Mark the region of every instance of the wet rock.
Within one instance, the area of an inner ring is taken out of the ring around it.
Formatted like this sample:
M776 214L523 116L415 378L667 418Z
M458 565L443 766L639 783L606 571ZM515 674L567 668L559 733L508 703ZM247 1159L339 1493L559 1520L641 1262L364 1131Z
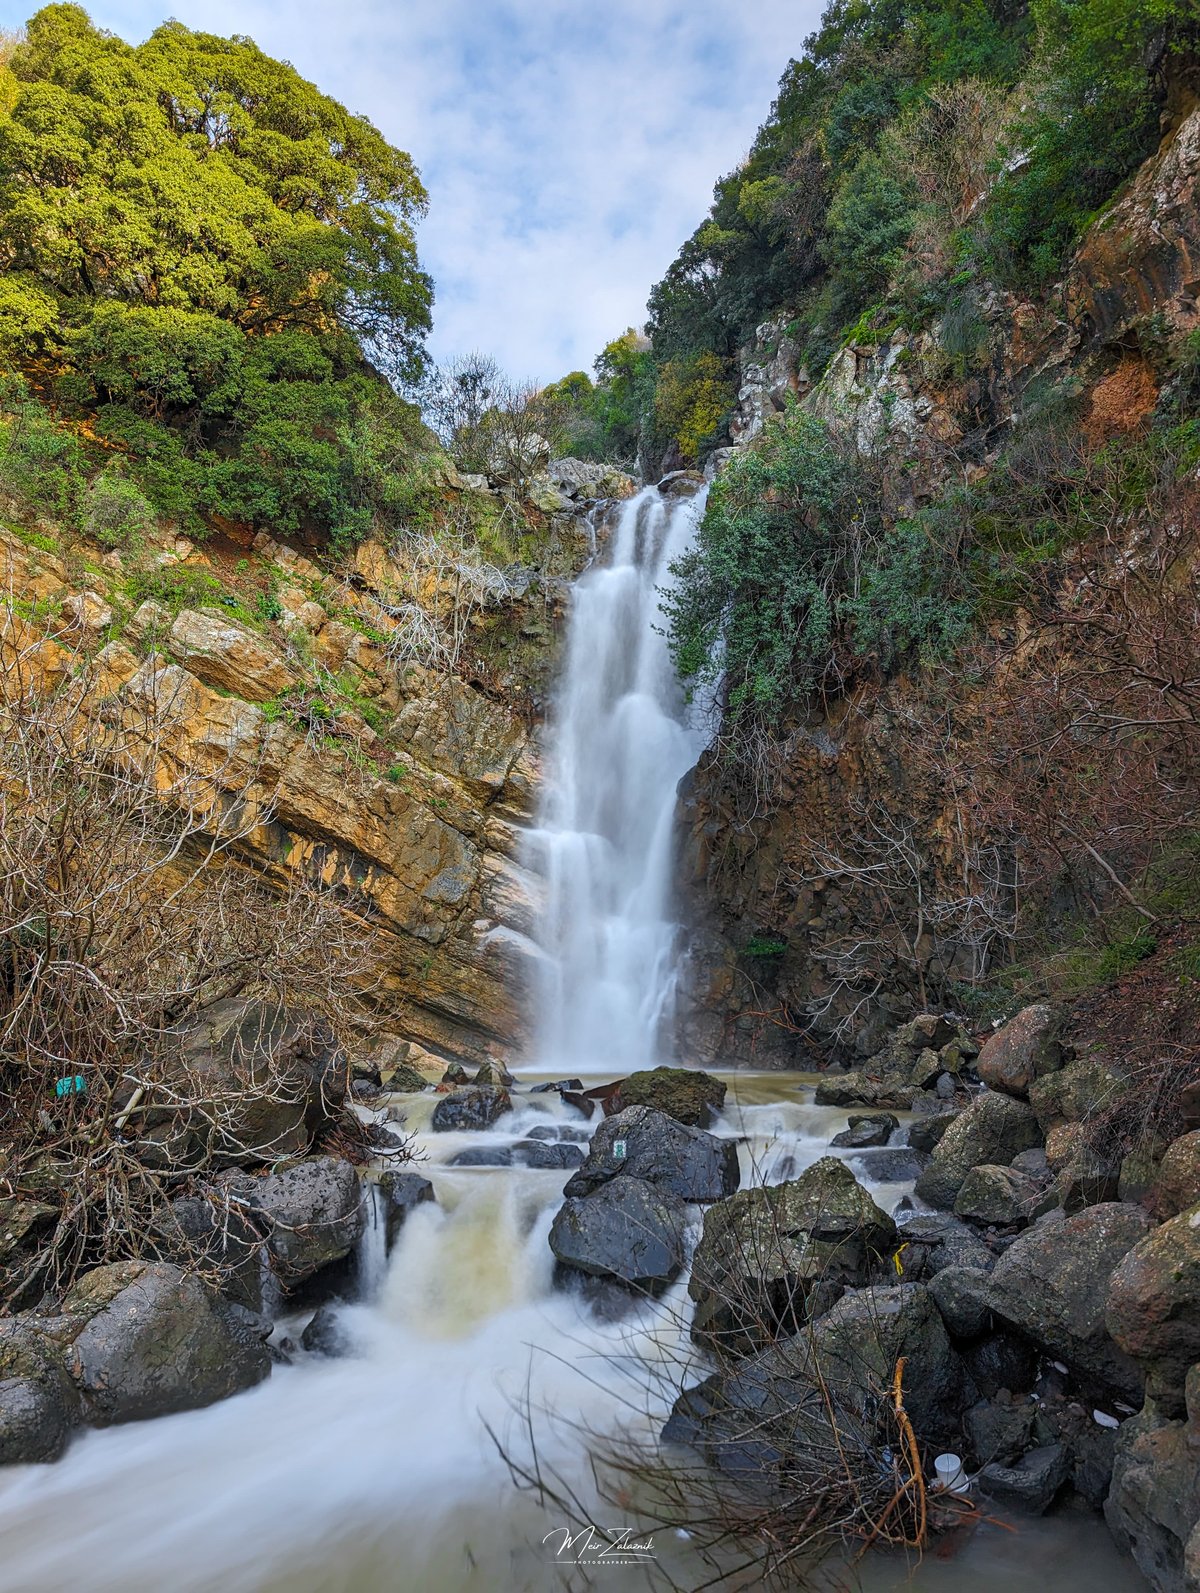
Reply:
M978 1475L978 1484L984 1492L1004 1506L1038 1515L1045 1513L1070 1475L1070 1456L1063 1444L1048 1444L1029 1451L1014 1466L1005 1466L994 1463L984 1466Z
M431 1127L436 1131L466 1131L487 1129L504 1113L511 1110L511 1098L506 1090L497 1086L480 1086L472 1085L455 1089L439 1101L432 1114Z
M777 1333L794 1332L808 1316L831 1304L846 1286L866 1284L893 1248L896 1227L840 1159L824 1158L795 1180L779 1185L746 1189L708 1209L694 1258L688 1290L695 1304L692 1332L696 1340L740 1351L752 1349Z
M335 1157L315 1157L262 1178L243 1178L232 1181L230 1188L264 1219L267 1232L267 1247L278 1274L286 1284L293 1285L310 1278L331 1263L351 1253L364 1225L364 1206L357 1172L350 1163Z
M328 1304L320 1307L305 1328L301 1338L301 1346L305 1351L331 1358L341 1358L353 1352L353 1338L347 1330L336 1306Z
M194 1267L198 1264L217 1270L222 1276L221 1291L230 1298L255 1311L262 1309L262 1236L246 1216L239 1203L230 1200L228 1190L215 1186L201 1195L180 1197L171 1202L170 1214L162 1223L163 1237L169 1259Z
M270 1360L263 1343L251 1333L238 1331L197 1278L168 1263L121 1262L87 1273L64 1299L63 1314L83 1319L66 1352L69 1373L81 1397L87 1419L95 1425L108 1425L203 1407L257 1383L269 1374Z
M63 1453L71 1431L80 1419L80 1399L66 1372L60 1346L37 1329L35 1319L19 1316L0 1320L0 1465L53 1461Z
M1100 1394L1113 1392L1133 1402L1140 1399L1142 1379L1135 1362L1112 1341L1104 1321L1110 1281L1119 1264L1149 1229L1148 1218L1139 1207L1105 1203L1068 1218L1052 1214L1019 1236L997 1263L990 1280L989 1303L996 1318L1024 1336L1047 1356L1063 1360L1084 1386Z
M723 1082L700 1070L665 1067L633 1073L620 1083L615 1104L618 1113L632 1106L651 1107L688 1126L707 1127L714 1115L722 1109L728 1089Z
M380 1068L381 1086L385 1092L396 1094L421 1092L429 1087L429 1082L416 1068L404 1063L397 1063Z
M1043 1003L1026 1008L986 1040L978 1060L977 1070L981 1079L991 1088L1020 1099L1027 1099L1030 1087L1037 1079L1062 1067L1064 1059L1063 1033L1065 1016L1063 1009L1055 1004Z
M991 1398L1003 1391L1018 1393L1033 1388L1037 1375L1037 1356L1028 1343L1011 1332L996 1332L960 1349L969 1377L983 1396Z
M1012 1399L1000 1396L982 1400L969 1409L964 1418L964 1430L971 1462L976 1468L991 1464L1007 1467L1014 1465L1032 1445L1039 1407L1029 1398Z
M478 1086L499 1087L508 1088L514 1085L517 1081L503 1064L495 1061L489 1061L482 1064L477 1071L473 1083Z
M1152 1588L1161 1593L1191 1593L1200 1583L1200 1471L1195 1458L1200 1438L1200 1411L1190 1410L1186 1421L1165 1421L1151 1404L1139 1416L1123 1424L1116 1439L1111 1486L1104 1504L1106 1521L1118 1545L1130 1554Z
M824 1077L816 1087L815 1104L845 1107L857 1106L911 1110L919 1091L909 1083L872 1077L862 1071L853 1071Z
M967 1173L954 1203L955 1215L983 1225L1010 1225L1028 1222L1043 1198L1045 1187L1043 1182L1012 1167L983 1165L973 1168Z
M979 1269L958 1265L945 1267L930 1279L928 1287L951 1337L958 1340L974 1340L983 1335L989 1326L991 1315L988 1297L989 1278L987 1273Z
M981 1164L1006 1165L1018 1154L1039 1144L1041 1135L1035 1115L1026 1104L987 1090L965 1108L947 1129L934 1149L930 1163L917 1180L915 1193L931 1205L945 1209L952 1209L968 1173Z
M797 1459L810 1448L828 1449L836 1440L830 1424L830 1395L838 1410L838 1422L875 1432L898 1360L905 1358L904 1392L906 1409L921 1443L939 1448L956 1439L968 1390L963 1370L926 1288L913 1284L870 1288L848 1294L803 1332L777 1342L686 1391L677 1399L663 1439L696 1447L709 1463L757 1494L774 1494L784 1487Z
M898 1224L898 1235L901 1246L900 1257L905 1276L917 1281L930 1278L948 1266L963 1266L990 1272L996 1259L992 1251L964 1222L950 1214L918 1212L904 1215L904 1220Z
M416 1173L408 1172L387 1172L380 1177L379 1185L384 1201L387 1245L390 1251L410 1213L419 1205L436 1201L431 1181Z
M732 1194L741 1182L736 1143L685 1125L649 1106L633 1106L603 1120L592 1137L586 1160L565 1187L567 1196L585 1196L609 1180L622 1177L640 1178L689 1202L708 1203Z
M440 1083L456 1086L469 1084L470 1080L466 1069L457 1063L451 1063L446 1069L441 1078Z
M898 1119L890 1113L881 1113L866 1115L851 1115L847 1129L833 1137L830 1145L840 1148L863 1148L886 1146L892 1134L899 1126Z
M538 1094L556 1092L561 1094L565 1092L580 1093L583 1089L582 1080L575 1078L557 1081L542 1083L531 1087L530 1094Z
M580 1145L556 1140L552 1141L531 1138L517 1143L513 1148L513 1158L516 1163L532 1169L573 1169L581 1167L585 1160L585 1153Z
M1119 1346L1138 1363L1146 1375L1146 1392L1167 1416L1178 1416L1183 1412L1185 1379L1191 1366L1200 1360L1200 1204L1155 1228L1127 1251L1113 1273L1108 1294L1107 1327Z
M450 1167L508 1167L512 1165L514 1157L512 1148L505 1146L474 1146L465 1149L455 1154L446 1164Z
M911 1148L928 1154L932 1153L946 1132L959 1115L959 1110L939 1111L913 1120L907 1127L907 1142Z
M684 1259L684 1236L687 1220L686 1205L678 1197L639 1178L623 1177L606 1182L585 1198L567 1198L556 1215L550 1232L550 1247L562 1266L593 1276L614 1278L627 1286L657 1294L680 1274Z
M860 1153L850 1159L856 1174L878 1183L902 1183L911 1182L918 1178L928 1162L928 1157L908 1147L883 1147Z
M1200 1204L1200 1129L1176 1139L1166 1150L1153 1182L1153 1201L1156 1212L1163 1221Z

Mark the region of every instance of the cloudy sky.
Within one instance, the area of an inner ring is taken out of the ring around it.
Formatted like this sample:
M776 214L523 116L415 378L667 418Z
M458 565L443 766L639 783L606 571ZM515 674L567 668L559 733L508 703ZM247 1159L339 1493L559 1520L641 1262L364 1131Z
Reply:
M818 21L820 0L514 0L175 0L178 19L195 29L248 35L378 126L416 158L432 200L420 237L423 262L436 281L434 352L439 359L478 347L494 354L513 375L547 380L589 364L605 342L642 317L647 293L707 209L714 180L741 160L770 104L781 72ZM84 0L93 20L131 40L140 40L173 9L170 0ZM36 8L36 0L0 0L0 22L14 27Z

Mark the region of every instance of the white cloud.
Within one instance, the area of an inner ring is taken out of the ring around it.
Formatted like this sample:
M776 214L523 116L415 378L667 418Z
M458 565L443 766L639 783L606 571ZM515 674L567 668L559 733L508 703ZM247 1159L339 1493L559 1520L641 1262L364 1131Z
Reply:
M742 158L770 104L779 75L817 22L822 0L759 0L731 7L726 0L405 0L393 7L379 0L293 0L185 0L178 18L193 29L250 35L355 110L368 114L392 141L413 152L431 194L431 209L420 235L422 259L437 283L433 348L438 358L479 346L495 354L514 375L549 379L589 363L604 343L643 315L646 293L707 209L714 181ZM93 21L137 40L161 21L167 0L93 0ZM11 0L0 0L0 20L19 21Z

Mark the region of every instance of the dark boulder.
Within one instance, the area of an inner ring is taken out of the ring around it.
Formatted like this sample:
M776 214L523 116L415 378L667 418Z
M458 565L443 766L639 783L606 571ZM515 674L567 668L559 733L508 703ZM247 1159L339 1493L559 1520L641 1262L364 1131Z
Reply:
M338 1157L314 1157L261 1178L241 1177L230 1181L230 1188L265 1225L267 1248L278 1276L288 1286L303 1282L352 1251L363 1229L365 1218L362 1190L355 1167Z
M968 1341L980 1338L989 1328L991 1315L988 1300L989 1277L987 1272L966 1266L954 1265L942 1269L931 1278L928 1286L948 1331L953 1339Z
M120 1262L88 1272L64 1298L63 1315L80 1319L67 1350L67 1369L81 1397L86 1419L96 1425L108 1425L203 1407L257 1383L269 1374L271 1362L261 1336L224 1310L198 1279L167 1263Z
M286 1156L302 1154L325 1121L343 1104L349 1080L349 1063L324 1019L276 1004L232 999L213 1004L200 1013L180 1043L179 1053L170 1065L170 1081L199 1104L188 1117L187 1131L198 1152L201 1147L216 1164L235 1165L257 1161L274 1162ZM134 1115L132 1131L143 1123L152 1138L159 1124L154 1108ZM171 1113L171 1130L178 1134L177 1114Z
M728 1089L723 1082L700 1070L669 1067L658 1067L634 1073L620 1082L614 1103L617 1113L634 1106L651 1107L685 1125L705 1128L723 1107Z
M1016 1155L1041 1143L1041 1135L1034 1112L1023 1103L991 1091L985 1091L960 1113L943 1135L933 1151L930 1162L917 1180L915 1193L931 1205L944 1209L952 1209L968 1173L982 1164L1007 1166Z
M301 1345L307 1352L330 1358L341 1358L353 1353L354 1342L336 1305L326 1304L319 1308L305 1328L301 1338Z
M384 1202L387 1244L390 1251L409 1215L420 1204L435 1202L433 1183L419 1174L410 1172L387 1172L380 1177L379 1186Z
M478 1131L492 1126L500 1116L511 1110L511 1099L506 1089L493 1085L481 1086L471 1085L455 1089L437 1102L432 1115L431 1126L434 1131Z
M948 1129L960 1114L958 1109L933 1112L917 1117L908 1124L906 1135L908 1145L913 1149L928 1154L932 1153Z
M1179 1416L1183 1413L1185 1381L1190 1368L1200 1360L1200 1204L1141 1237L1120 1260L1108 1285L1107 1328L1121 1349L1134 1359L1146 1375L1146 1392L1166 1416Z
M472 1146L458 1152L446 1163L448 1167L457 1168L462 1167L487 1168L510 1167L513 1163L513 1149L507 1146Z
M1014 1333L1001 1331L988 1334L977 1341L959 1347L967 1370L981 1395L989 1399L1004 1390L1013 1394L1032 1389L1037 1378L1038 1362L1036 1353L1027 1342Z
M1131 1401L1141 1400L1142 1379L1136 1363L1111 1339L1104 1320L1111 1278L1123 1259L1146 1233L1150 1223L1141 1208L1119 1204L1095 1206L1071 1218L1051 1214L1020 1235L1001 1257L991 1275L988 1297L994 1317L1026 1338L1046 1356L1063 1360L1082 1384L1099 1398L1110 1391Z
M645 1106L634 1106L602 1121L591 1140L586 1160L565 1187L567 1196L584 1196L615 1177L630 1177L646 1181L688 1202L705 1203L720 1200L738 1189L740 1174L736 1143L684 1125L661 1111Z
M857 1149L886 1146L892 1134L899 1126L898 1120L891 1112L865 1115L850 1115L847 1129L833 1137L831 1143L832 1147Z
M626 1285L654 1294L678 1277L684 1263L684 1237L687 1221L686 1205L677 1196L635 1177L620 1177L603 1184L586 1198L567 1198L556 1215L550 1232L550 1246L561 1266L593 1276L613 1278Z
M948 1266L962 1266L990 1272L996 1258L992 1251L966 1223L948 1212L914 1212L905 1214L898 1224L902 1274L913 1282L930 1278Z
M533 1169L577 1169L585 1163L584 1149L578 1144L555 1140L551 1141L530 1138L517 1143L512 1152L514 1163Z
M1029 1451L1014 1465L1008 1466L995 1463L984 1466L977 1479L980 1488L1003 1506L1037 1515L1045 1514L1069 1477L1071 1468L1069 1451L1063 1444L1047 1444Z
M964 1179L954 1203L954 1211L957 1216L982 1225L1008 1226L1028 1223L1041 1207L1046 1204L1046 1182L1013 1167L984 1165L971 1168Z
M61 1345L38 1330L30 1318L21 1316L0 1320L0 1465L53 1461L62 1454L72 1429L81 1416L79 1396L66 1373Z
M1192 1593L1200 1584L1200 1469L1195 1458L1200 1447L1200 1401L1192 1401L1185 1420L1167 1421L1150 1404L1140 1415L1122 1425L1116 1439L1111 1485L1104 1506L1107 1523L1118 1545L1130 1554L1151 1587L1159 1593Z
M830 1306L847 1286L863 1285L876 1275L894 1246L896 1226L839 1159L824 1157L797 1179L783 1184L748 1188L707 1209L689 1280L689 1292L695 1303L692 1331L696 1340L739 1351L753 1349L774 1335L794 1332L806 1318Z
M1027 1396L1015 1399L1000 1395L979 1401L966 1412L963 1425L969 1463L976 1469L989 1464L1013 1466L1028 1449L1035 1446L1035 1428L1038 1418L1038 1405Z

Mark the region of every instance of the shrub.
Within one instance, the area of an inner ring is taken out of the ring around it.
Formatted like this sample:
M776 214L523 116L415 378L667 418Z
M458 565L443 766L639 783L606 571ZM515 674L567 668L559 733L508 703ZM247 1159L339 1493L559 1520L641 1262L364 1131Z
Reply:
M155 519L151 506L136 484L118 471L106 470L94 479L83 493L79 517L81 530L107 548L136 550L153 530Z

